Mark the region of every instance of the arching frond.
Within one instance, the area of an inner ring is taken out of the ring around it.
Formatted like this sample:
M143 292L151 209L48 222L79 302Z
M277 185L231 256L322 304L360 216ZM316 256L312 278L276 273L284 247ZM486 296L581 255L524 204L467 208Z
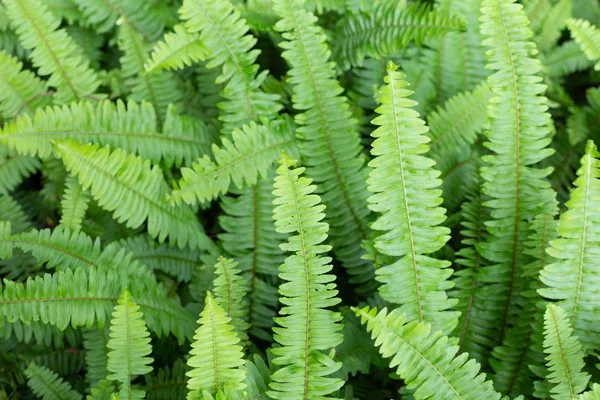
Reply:
M591 141L587 143L585 155L581 159L581 166L577 172L577 177L574 183L575 188L571 192L570 200L566 204L567 210L561 214L558 231L560 238L552 242L547 252L558 261L547 266L541 272L540 277L545 286L538 292L548 299L559 300L558 305L565 310L572 322L574 332L585 349L598 348L600 344L599 329L595 323L596 317L593 305L600 301L600 295L596 289L599 285L596 270L596 249L598 225L600 206L594 199L600 194L600 160L596 147Z
M181 168L182 178L170 197L173 202L178 203L182 200L189 204L211 201L220 195L229 192L232 181L239 190L245 185L251 186L255 185L259 176L265 176L270 166L274 164L281 151L287 151L293 154L297 153L294 133L288 121L283 120L272 123L265 119L261 125L252 122L232 132L231 139L223 138L222 146L213 145L212 150L214 161L207 155L197 160L191 168Z
M16 154L0 144L0 195L6 195L13 191L26 178L33 174L40 167L40 163L38 159L24 155L20 155Z
M163 40L156 45L149 60L145 66L146 73L157 71L164 69L181 69L186 66L190 66L195 62L203 60L211 54L206 45L200 39L199 34L188 32L184 25L176 25L173 31L165 34Z
M108 146L98 149L98 145L83 145L70 141L56 143L55 148L68 170L77 177L84 190L89 189L92 195L103 209L113 213L113 217L120 222L125 222L127 227L137 228L147 220L147 228L150 235L162 242L168 237L172 243L176 243L181 248L187 244L192 248L215 249L211 239L207 237L192 210L183 206L173 207L163 202L168 190L160 169L156 166L152 167L149 161L133 155L127 155L121 148L111 152Z
M600 70L600 44L600 30L588 21L580 19L567 19L567 25L576 42L582 49L589 60L596 62L595 67L596 70Z
M563 43L547 54L543 59L543 64L548 70L548 75L553 78L557 78L565 76L575 72L582 71L593 66L593 62L590 61L581 50L578 44L574 41L568 41Z
M125 103L119 100L115 103L104 101L94 105L88 102L72 103L68 106L38 109L34 117L22 116L6 124L0 134L0 141L21 154L38 155L44 159L52 154L52 140L62 140L71 139L85 144L96 143L102 146L109 145L113 148L120 148L128 152L137 154L156 163L164 161L167 166L188 164L209 151L211 140L206 127L201 124L190 126L185 125L174 107L169 108L162 133L158 127L156 115L150 103L144 102L139 106L132 101Z
M61 216L60 225L67 227L72 230L80 230L82 222L86 212L90 198L89 193L83 190L76 177L69 177L65 184L65 189L61 203Z
M28 379L27 384L38 397L44 400L81 400L81 395L74 390L73 389L70 384L65 381L54 372L49 369L48 368L31 363L25 372Z
M246 296L248 291L247 282L241 275L241 271L238 267L238 263L232 260L220 256L214 267L216 276L213 283L213 291L217 302L224 310L228 318L231 318L230 323L237 335L243 343L248 340L248 336L246 332L249 328L248 319L248 303Z
M150 343L150 335L144 322L143 314L129 292L125 289L118 300L118 304L114 308L110 325L110 338L106 346L109 350L107 357L107 369L110 373L106 379L118 381L120 385L119 397L123 399L142 399L146 396L144 391L132 388L131 382L135 376L148 374L152 369L151 364L153 360L149 356L152 351Z
M244 364L242 348L239 344L240 340L235 333L230 323L230 319L223 308L217 303L209 291L205 301L205 306L198 321L199 326L196 331L192 345L191 356L187 363L191 370L186 374L189 378L187 385L189 391L188 398L197 398L205 390L214 395L226 385L230 385L237 389L245 389L245 372L242 367Z
M16 200L9 195L0 195L0 210L2 210L0 221L6 221L11 223L12 233L20 233L28 230L32 228L32 224L26 212ZM8 233L10 236L10 231Z
M89 66L89 62L82 57L80 50L64 29L58 29L60 22L48 10L44 2L37 0L6 0L4 4L11 22L19 35L20 41L24 48L31 51L30 56L35 67L39 68L37 73L43 76L50 75L48 86L56 88L56 93L53 97L55 103L67 103L74 100L81 100L94 93L99 86L100 82L96 74Z
M279 326L273 328L274 338L281 346L271 350L276 357L272 362L282 367L272 375L269 396L274 399L305 398L322 398L343 386L343 381L330 376L342 366L324 352L339 344L343 339L341 332L341 314L327 309L339 303L335 282L335 276L331 274L331 259L324 254L331 248L323 243L327 238L328 224L323 222L325 205L320 204L320 197L314 194L316 188L310 179L303 176L304 168L294 168L295 161L289 159L283 152L274 185L275 202L274 219L278 232L291 234L287 243L280 245L283 250L291 253L280 267L279 277L286 282L280 285L280 301L284 305L275 321Z
M432 333L429 323L415 321L407 323L406 315L398 315L396 311L388 312L386 308L377 313L377 309L366 307L361 309L354 307L353 310L371 334L383 357L391 357L390 368L397 368L397 373L407 384L407 389L414 390L414 399L470 399L474 400L489 399L499 400L501 395L494 391L491 381L485 381L485 374L479 373L480 365L464 353L455 357L457 347L453 341L439 331Z
M409 320L427 321L433 324L435 329L450 333L457 323L458 313L449 310L455 302L448 299L445 291L453 286L447 281L452 272L448 262L433 258L429 255L442 248L449 238L449 230L439 225L446 219L444 208L439 207L442 201L438 177L440 173L432 168L434 161L421 155L428 150L425 124L411 107L415 102L407 98L412 93L405 88L408 84L391 61L387 66L386 86L381 90L379 99L382 105L375 110L379 114L372 122L379 127L371 134L374 138L372 153L375 157L369 165L373 168L368 179L369 189L373 194L369 199L369 207L374 211L380 213L380 217L371 225L372 229L383 232L375 240L375 246L380 253L395 257L394 263L377 269L377 279L384 284L378 291L386 301L402 305L399 312L406 313Z
M583 359L584 355L581 345L576 336L573 336L573 330L570 325L569 318L564 310L560 307L552 304L548 304L544 317L544 350L547 355L547 363L550 373L548 377L549 381L555 384L554 388L551 391L553 399L561 399L570 400L585 389L590 378L590 375L582 371L585 364Z

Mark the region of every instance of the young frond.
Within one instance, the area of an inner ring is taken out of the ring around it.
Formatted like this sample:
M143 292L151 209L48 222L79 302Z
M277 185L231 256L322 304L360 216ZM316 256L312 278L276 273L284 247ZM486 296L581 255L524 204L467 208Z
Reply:
M600 328L595 322L597 318L593 308L600 300L600 295L597 290L599 284L596 263L596 248L599 244L599 233L600 206L595 199L600 195L600 168L599 154L593 142L589 141L586 147L585 155L581 158L581 162L570 198L566 205L567 210L561 214L559 224L559 239L553 241L548 249L548 253L556 259L556 263L548 265L541 271L540 278L546 287L539 289L539 293L548 299L560 301L556 304L564 309L572 322L574 332L585 349L598 348L600 344Z
M144 399L145 391L133 389L131 381L138 375L144 375L153 370L151 364L153 360L149 356L152 351L150 343L150 335L144 322L143 314L126 288L118 299L118 304L114 308L110 325L110 338L106 346L109 350L107 357L107 369L110 373L106 379L118 381L120 385L119 395L123 400Z
M69 383L65 381L56 373L46 367L38 365L32 362L25 371L25 374L28 379L27 384L38 398L45 400L81 400L81 395L74 390Z
M274 219L277 232L293 235L280 248L291 253L280 267L279 277L286 282L279 286L280 302L284 305L275 321L279 326L273 328L274 338L281 346L271 350L276 357L272 362L282 367L272 375L269 396L274 399L302 398L307 399L321 399L343 386L343 381L329 376L336 372L342 365L323 352L342 342L340 314L328 309L340 302L334 281L336 276L331 274L331 258L324 255L331 247L322 243L327 239L328 224L323 222L325 205L320 204L320 197L314 194L316 187L311 184L312 180L303 176L304 168L294 168L295 162L282 153L275 183Z
M83 190L76 177L69 177L65 184L65 190L61 202L61 214L60 225L75 231L81 229L82 222L89 204L90 198L89 193Z
M89 67L89 62L82 55L81 50L69 36L64 29L59 29L60 21L51 14L44 2L37 0L5 0L4 4L12 25L16 28L21 43L25 49L30 50L29 55L34 65L38 70L38 74L44 76L50 75L48 86L56 88L56 93L53 97L54 103L63 104L74 100L79 101L94 93L99 86L100 82L94 70Z
M390 56L405 47L413 40L418 46L428 39L438 38L449 32L464 29L464 23L458 18L442 11L431 9L429 5L417 4L408 8L398 7L394 2L393 5L382 4L367 12L350 15L339 20L336 28L333 52L334 58L340 67L346 70L353 66L360 65L366 56L377 58Z
M596 70L600 70L600 30L588 21L581 19L570 19L566 22L568 27L577 44L581 47L585 54L591 62L596 62L595 67Z
M274 0L273 9L281 18L275 26L285 40L279 44L284 49L282 56L290 64L289 81L293 86L292 106L301 113L295 117L298 124L297 135L301 140L300 149L303 163L307 168L307 176L313 179L319 190L319 194L327 208L327 222L331 229L330 238L335 254L352 277L351 283L370 284L374 275L374 269L371 263L361 258L364 253L361 248L362 241L368 238L369 209L365 206L368 195L366 188L367 171L355 120L351 116L347 99L341 94L343 89L335 78L335 70L330 58L330 53L323 30L315 24L317 18L305 10L303 0Z
M168 189L160 168L151 165L149 161L127 153L119 148L111 152L109 146L98 149L98 145L84 145L69 141L55 143L54 147L67 168L78 180L84 190L89 190L102 208L113 213L113 217L120 222L125 222L127 227L137 228L147 221L147 229L150 235L162 242L168 237L171 243L177 244L181 248L188 244L191 248L214 249L214 244L204 231L192 210L183 205L176 207L168 205L164 200Z
M494 391L491 381L485 381L485 374L479 372L480 366L465 353L456 356L458 345L439 331L432 333L431 325L424 322L413 321L408 323L405 314L399 315L396 310L388 313L386 307L377 314L377 309L366 307L361 309L354 307L353 310L372 335L376 346L380 347L380 353L386 358L392 357L390 367L397 368L397 372L407 385L407 389L414 390L414 399L470 399L474 400L489 399L500 400L500 394Z
M246 296L248 291L247 282L241 275L241 271L238 267L238 263L232 260L220 256L215 266L215 278L213 282L213 290L217 303L223 308L226 313L227 317L231 319L230 323L243 344L248 340L247 331L249 327L248 321L248 303Z
M88 102L72 103L68 106L39 108L34 116L23 115L6 124L0 133L0 141L21 154L32 154L45 159L52 154L52 140L64 140L71 139L85 144L96 143L102 146L108 145L114 148L120 148L130 153L134 153L155 163L164 161L167 166L189 165L199 157L209 151L211 141L206 127L201 124L190 128L180 122L181 118L174 107L169 107L162 132L159 130L156 115L151 104L146 101L139 105L132 101L125 102L118 100L117 102L103 101L95 105Z
M379 127L371 134L374 138L372 153L375 158L369 164L372 168L368 181L369 189L373 194L369 199L369 207L381 216L371 225L372 229L383 232L375 240L375 247L381 253L397 258L393 264L377 269L377 279L384 284L379 290L382 297L387 301L401 305L400 312L407 314L408 320L428 321L445 333L450 333L457 323L458 313L449 310L456 302L447 298L445 291L453 286L448 280L452 272L449 262L436 259L428 255L442 248L449 238L449 229L440 225L446 220L445 210L439 206L442 202L439 177L439 172L433 169L434 161L422 155L428 150L425 123L411 107L416 103L407 97L412 93L405 88L408 84L393 62L387 64L386 86L381 90L379 99L382 105L375 110L379 114L372 122Z
M584 364L584 353L576 336L573 336L573 330L570 325L569 318L564 310L560 307L553 304L548 304L544 317L544 351L547 355L546 359L549 370L548 380L556 385L551 389L552 399L563 400L568 400L572 399L586 388L590 378L589 374L582 371Z
M46 105L49 101L49 97L43 95L47 92L46 84L30 71L26 69L22 69L23 64L15 58L5 52L0 50L0 90L0 116L8 120L21 113L33 114L34 110L39 107Z
M149 60L145 66L145 72L148 73L165 69L174 69L172 70L182 69L186 66L190 66L194 63L203 60L210 55L210 51L204 43L200 40L200 36L196 33L188 32L184 25L176 25L173 29L174 31L164 35L163 41L156 44Z
M297 145L293 130L287 119L273 122L264 119L260 125L253 122L233 131L230 138L223 138L221 148L213 143L212 150L214 161L207 155L200 158L193 164L192 168L182 168L181 172L182 178L170 196L171 201L177 204L182 201L192 205L198 202L204 203L215 199L220 195L229 192L232 181L239 190L245 185L254 186L260 176L265 177L269 168L275 163L282 150L295 154Z
M197 328L192 345L191 356L187 363L191 370L186 374L189 378L187 384L189 390L188 399L198 398L204 390L215 396L224 386L230 385L237 389L244 389L246 374L243 368L244 363L242 347L239 343L240 339L236 335L225 310L217 303L209 291L205 301L205 306L197 323L201 326Z

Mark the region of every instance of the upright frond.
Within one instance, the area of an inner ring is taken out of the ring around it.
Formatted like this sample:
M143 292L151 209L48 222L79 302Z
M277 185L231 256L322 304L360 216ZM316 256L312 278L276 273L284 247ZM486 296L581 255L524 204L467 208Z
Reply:
M83 345L86 351L85 354L85 358L87 370L86 375L86 381L92 386L98 382L106 378L108 374L107 365L107 356L108 352L107 345L109 338L109 332L107 327L101 328L95 326L91 328L83 330Z
M30 56L40 75L45 76L50 75L48 85L57 89L56 93L53 97L56 103L67 103L74 100L81 100L94 93L99 86L100 82L96 74L89 66L89 62L83 58L81 51L69 36L64 29L59 29L60 21L49 12L44 2L37 0L5 0L4 4L11 22L19 35L20 41L24 48L31 51Z
M61 203L61 214L60 225L67 227L73 230L77 230L81 229L81 225L90 200L89 194L85 191L83 189L75 177L69 177L65 184L65 189Z
M564 310L560 307L552 304L548 304L544 317L544 351L547 355L546 359L549 370L548 380L556 385L551 389L552 399L563 400L570 400L585 389L590 378L590 375L582 371L584 364L584 354L580 344L576 336L573 336L573 330L570 325L568 316Z
M449 334L457 323L458 313L449 310L456 301L448 299L445 291L453 286L448 280L452 272L449 262L436 259L428 255L442 248L449 238L449 228L440 226L446 218L444 209L439 206L442 202L439 177L439 172L433 169L434 162L421 154L428 151L425 122L419 118L417 112L411 109L415 102L407 98L412 92L404 88L409 85L393 63L389 62L387 66L386 86L381 90L379 99L382 105L375 110L379 114L372 122L379 127L371 134L374 138L372 153L375 158L368 164L373 168L368 179L369 189L373 194L369 199L369 208L381 214L371 227L383 233L375 238L375 247L382 253L396 258L395 262L377 270L377 279L384 284L378 291L385 300L402 305L399 312L406 313L409 320L427 321L433 324L435 329Z
M246 332L249 328L248 319L248 303L246 297L248 289L246 280L241 276L241 272L238 266L239 264L233 260L220 256L214 267L216 276L213 283L213 290L217 303L223 308L226 313L227 317L231 319L230 323L233 327L235 332L243 343L248 340L248 336Z
M25 371L25 374L28 379L27 384L38 397L44 400L81 400L81 395L74 390L69 383L65 381L57 374L46 367L31 363Z
M150 343L150 334L145 325L142 312L126 288L121 295L113 312L110 327L110 338L106 346L109 350L107 357L107 369L110 373L106 379L118 381L120 386L119 395L121 399L144 399L145 391L132 389L132 381L135 376L148 374L153 369L150 365L153 360L149 356L152 351Z
M582 49L590 61L596 62L595 67L596 70L600 70L600 31L596 26L592 25L589 21L580 19L568 19L567 25L576 42Z
M295 161L282 154L274 186L275 201L274 218L278 232L291 234L287 243L280 245L283 250L291 253L280 267L279 277L286 282L280 285L280 302L284 305L275 321L279 326L273 328L274 338L281 346L271 350L276 357L272 362L282 367L272 375L270 397L274 399L300 398L305 399L324 398L342 386L344 381L330 376L342 366L324 352L339 344L343 339L341 332L341 314L327 309L340 302L334 281L336 276L329 273L332 269L331 258L324 255L331 248L323 243L327 238L328 224L323 222L325 205L320 204L320 197L314 194L316 187L311 184L312 180L302 176L305 168L294 168Z
M414 390L414 399L470 399L474 400L489 399L499 400L501 395L494 391L491 381L485 381L485 374L479 372L480 366L465 353L456 356L457 344L439 331L432 333L431 325L424 322L413 321L408 323L405 314L398 315L396 311L388 312L385 308L377 314L377 309L366 307L362 309L354 307L354 311L371 334L383 357L391 357L390 368L397 368L397 372L407 385L407 389Z

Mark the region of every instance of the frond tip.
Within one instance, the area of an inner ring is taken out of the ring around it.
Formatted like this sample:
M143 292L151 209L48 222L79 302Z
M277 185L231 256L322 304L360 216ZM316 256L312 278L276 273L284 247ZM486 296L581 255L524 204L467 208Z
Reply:
M595 70L600 70L600 31L596 26L592 25L589 21L580 19L567 19L567 25L576 43L580 45L585 54L590 61L596 62L595 66Z

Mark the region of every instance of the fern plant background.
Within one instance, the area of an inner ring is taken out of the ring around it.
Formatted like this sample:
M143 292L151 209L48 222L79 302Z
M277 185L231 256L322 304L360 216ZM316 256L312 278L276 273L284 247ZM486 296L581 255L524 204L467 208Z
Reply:
M0 400L36 399L292 399L600 399L600 121L600 3L596 0L0 0Z

